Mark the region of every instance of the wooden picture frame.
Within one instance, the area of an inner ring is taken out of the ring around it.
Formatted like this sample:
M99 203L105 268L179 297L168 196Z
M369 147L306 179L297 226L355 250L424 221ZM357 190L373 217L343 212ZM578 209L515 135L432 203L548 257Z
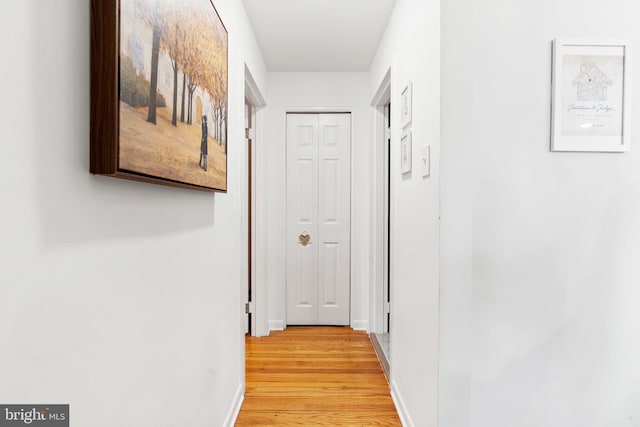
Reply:
M625 152L630 150L631 60L631 45L626 41L579 39L555 39L553 43L552 95L551 151L586 152Z
M196 190L227 192L227 176L228 33L211 0L91 0L91 60L90 173Z

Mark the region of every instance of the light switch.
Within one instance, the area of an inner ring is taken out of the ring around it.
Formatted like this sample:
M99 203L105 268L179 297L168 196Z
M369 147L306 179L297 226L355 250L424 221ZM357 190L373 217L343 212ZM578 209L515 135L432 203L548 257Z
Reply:
M423 177L427 177L430 176L430 145L426 145L421 148L420 163L421 170L422 174Z

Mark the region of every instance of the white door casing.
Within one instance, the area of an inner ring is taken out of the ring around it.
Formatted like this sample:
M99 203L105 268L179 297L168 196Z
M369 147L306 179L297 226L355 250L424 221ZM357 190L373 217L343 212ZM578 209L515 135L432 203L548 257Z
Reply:
M350 289L350 210L351 114L287 114L287 325L349 325ZM310 238L305 246L305 238L307 234Z

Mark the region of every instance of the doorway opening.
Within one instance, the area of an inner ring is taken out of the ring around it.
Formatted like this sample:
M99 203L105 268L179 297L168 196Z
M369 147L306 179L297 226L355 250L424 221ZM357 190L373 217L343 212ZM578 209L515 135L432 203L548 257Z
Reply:
M392 133L391 74L389 69L371 104L376 110L375 182L374 221L375 225L374 238L374 274L372 318L374 327L372 328L371 339L384 371L388 378L390 377L391 357L391 333L392 317L391 313L393 289L392 254L393 240L392 231L393 205L392 201L393 181L393 168Z
M390 240L391 218L391 175L390 171L391 167L391 104L389 101L384 107L385 114L384 119L384 170L383 174L385 185L383 196L384 197L383 218L384 225L383 238L383 251L384 255L383 268L383 313L384 317L383 334L390 334L391 316L391 282L390 267L391 255ZM388 354L388 341L387 339L386 351Z
M262 336L267 334L266 319L267 304L266 289L266 270L265 266L266 252L266 232L264 216L265 206L265 196L264 185L265 181L264 152L262 145L263 136L262 128L264 109L266 103L260 91L247 66L245 64L245 117L243 129L246 142L242 145L243 165L241 178L242 220L242 250L245 255L242 258L243 283L247 284L238 290L242 292L244 333L253 336Z
M245 98L245 131L246 153L246 165L247 175L246 179L247 211L247 221L245 225L247 232L247 289L247 299L245 310L247 317L245 327L245 334L251 336L255 336L256 326L255 324L256 320L254 315L255 311L255 247L255 166L255 130L253 124L255 120L255 107L248 98Z

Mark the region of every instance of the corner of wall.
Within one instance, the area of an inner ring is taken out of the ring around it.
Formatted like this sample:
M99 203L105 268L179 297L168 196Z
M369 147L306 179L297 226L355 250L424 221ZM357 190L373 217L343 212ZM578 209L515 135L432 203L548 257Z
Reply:
M369 327L369 322L366 320L353 320L351 323L351 328L356 331L367 331L368 333Z
M286 329L286 325L284 320L269 320L268 323L268 328L267 335L269 335L271 331L283 331Z

